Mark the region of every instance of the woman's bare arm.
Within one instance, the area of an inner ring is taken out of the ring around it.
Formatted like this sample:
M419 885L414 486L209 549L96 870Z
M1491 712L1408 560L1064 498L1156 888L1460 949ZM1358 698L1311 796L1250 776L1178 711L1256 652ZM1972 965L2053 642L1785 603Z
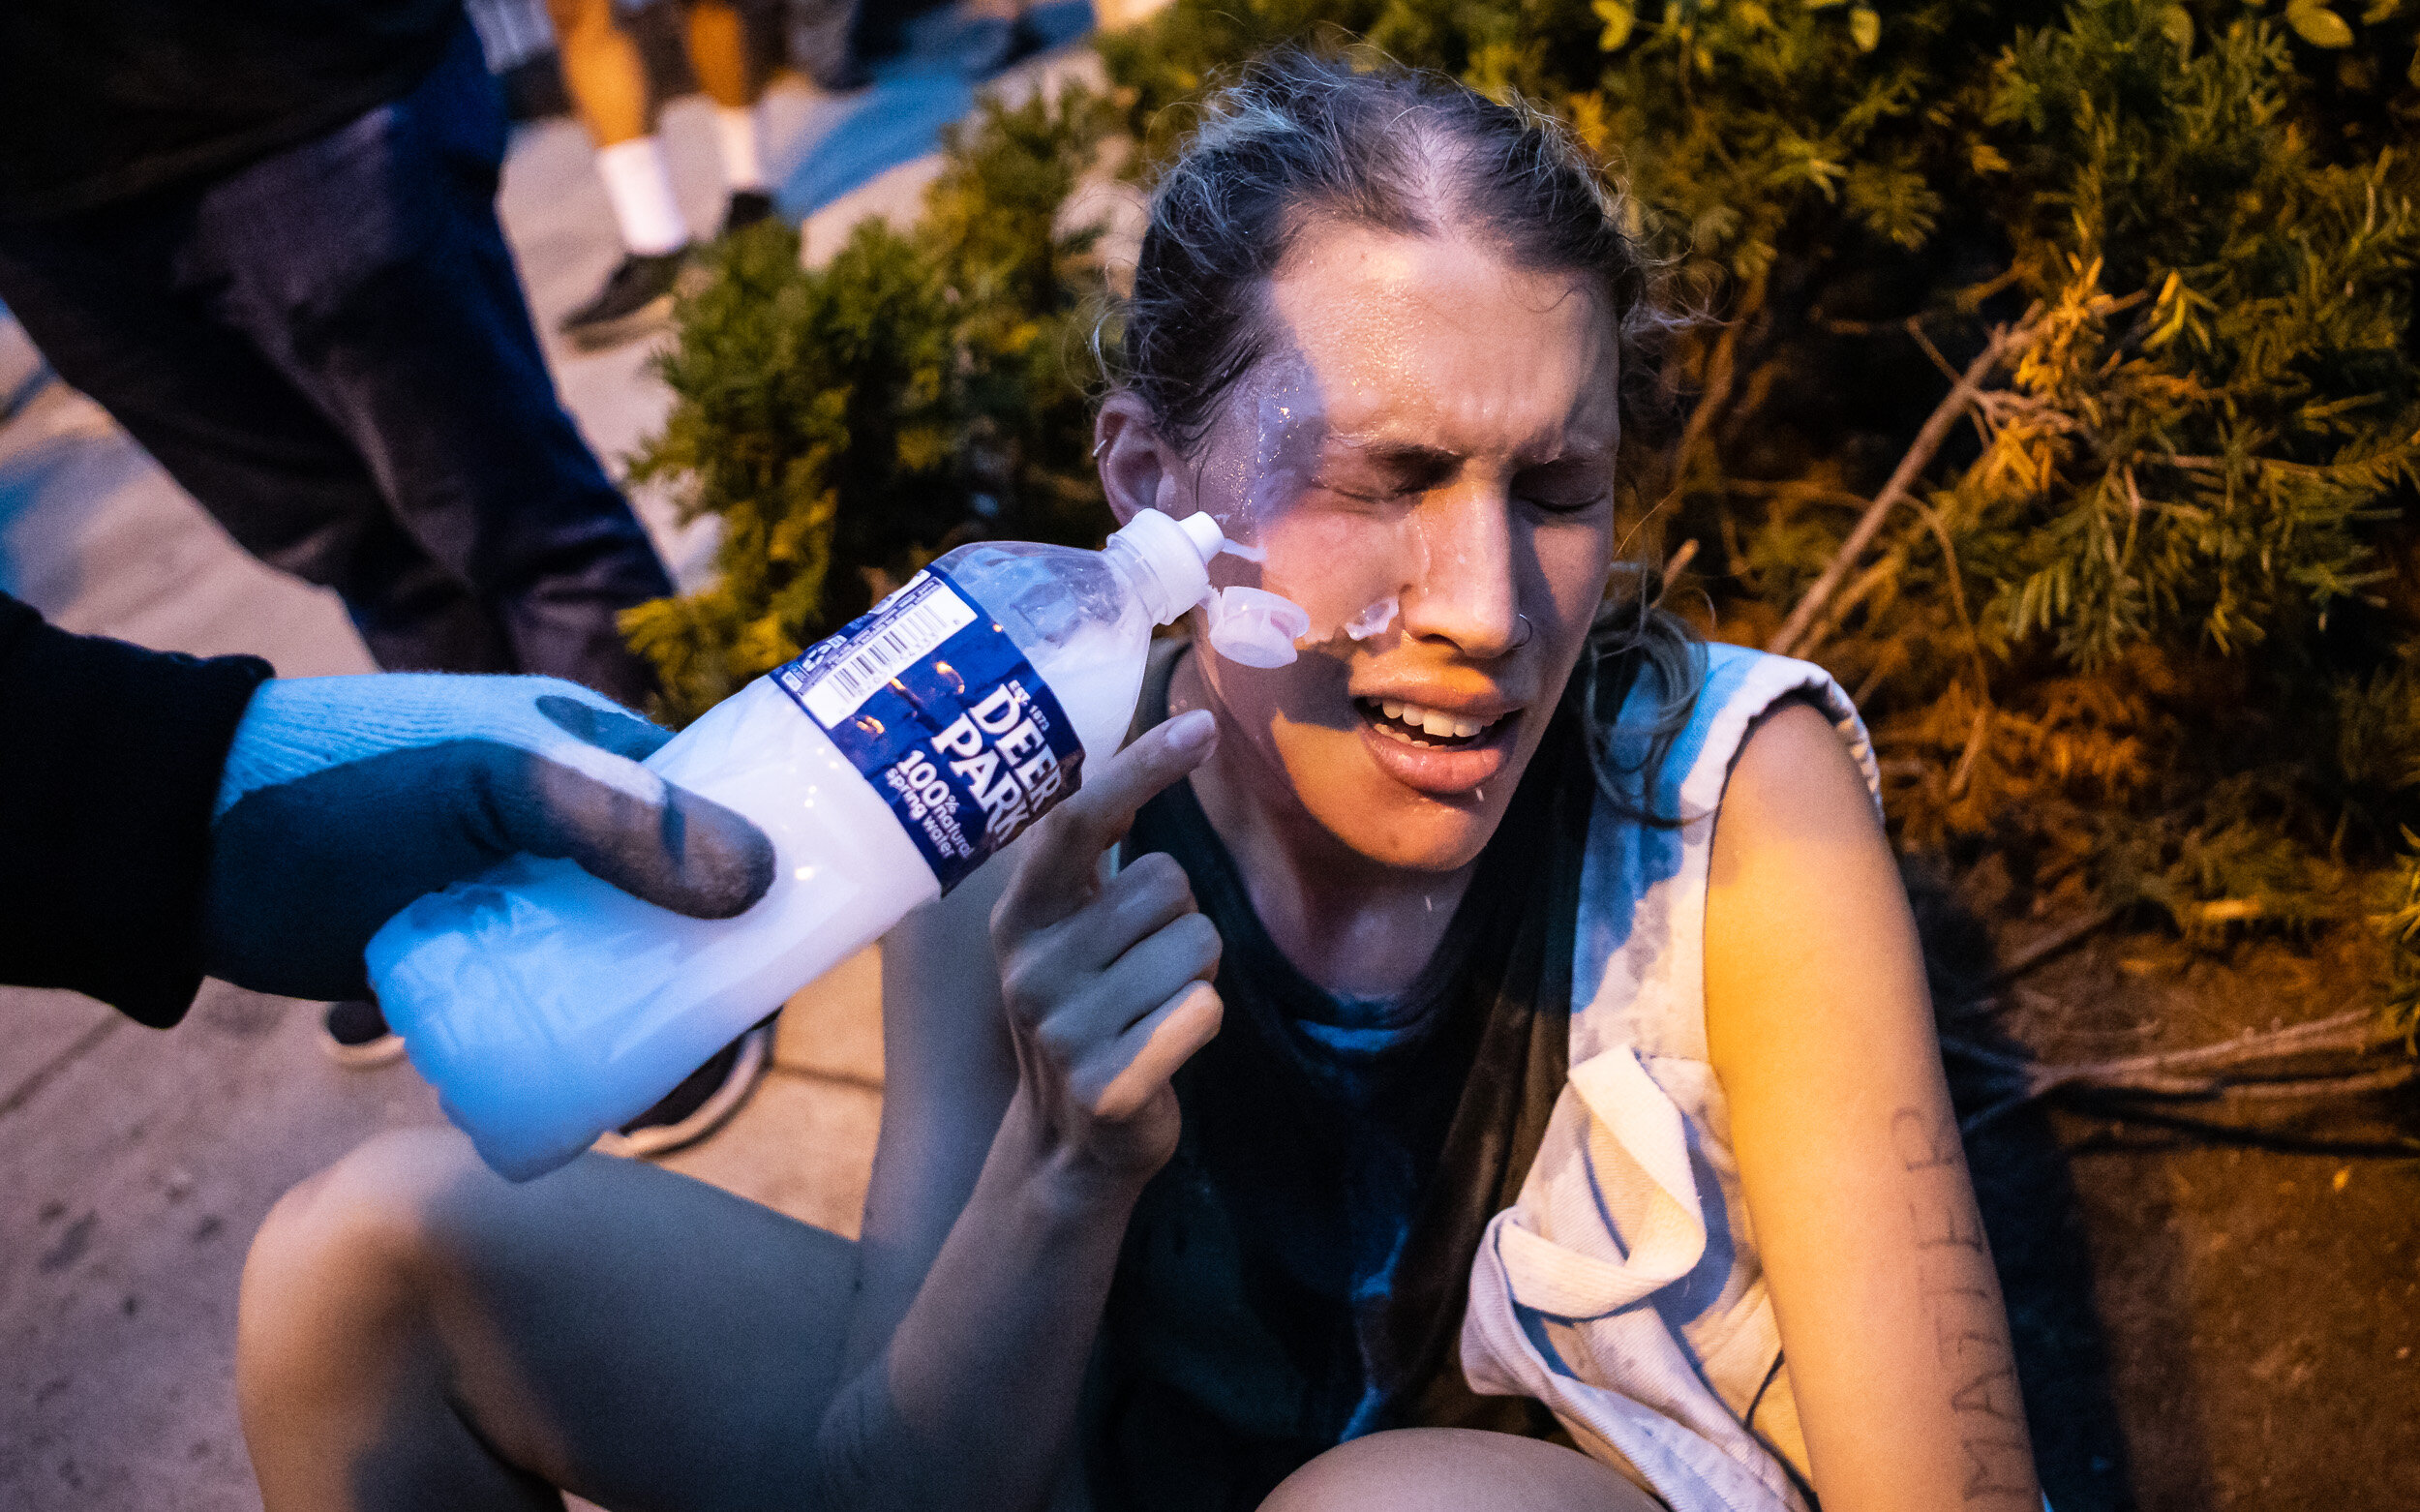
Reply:
M1773 1299L1818 1493L1828 1512L1971 1508L1979 1512L2034 1512L2041 1504L2005 1313L1947 1093L1911 912L1863 784L1837 733L1812 707L1791 703L1752 731L1732 775L1713 844L1706 921L1706 996L1710 1057L1727 1094L1742 1184Z
M843 1368L854 1376L882 1351L913 1301L946 1238L969 1200L1016 1085L1017 1074L988 934L989 915L1033 836L1013 843L949 895L908 916L881 944L885 1091L880 1132L860 1238L860 1282Z
M858 1368L822 1420L817 1493L822 1503L857 1507L1040 1507L1048 1496L1074 1421L1078 1390L1134 1199L1174 1148L1178 1115L1167 1076L1218 1029L1216 932L1195 910L1181 867L1151 856L1104 882L1099 862L1146 800L1195 767L1213 743L1210 716L1195 713L1149 731L1036 828L1000 882L986 931L966 932L984 897L953 897L886 944L886 1052L903 1057L886 1068L885 1143L870 1198L851 1352Z

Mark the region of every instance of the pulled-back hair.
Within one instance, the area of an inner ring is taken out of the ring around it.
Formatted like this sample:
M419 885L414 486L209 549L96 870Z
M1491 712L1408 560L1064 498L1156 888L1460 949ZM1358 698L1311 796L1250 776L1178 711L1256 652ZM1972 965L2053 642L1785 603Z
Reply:
M1442 75L1389 66L1373 69L1289 47L1259 58L1206 100L1194 134L1157 180L1116 352L1119 383L1143 403L1158 433L1182 453L1198 446L1228 391L1266 354L1266 291L1304 230L1320 223L1363 226L1406 236L1467 236L1523 271L1578 274L1601 298L1616 334L1624 435L1652 391L1661 337L1672 323L1661 302L1656 270L1625 227L1622 202L1600 163L1559 122L1516 97L1499 104ZM1672 737L1688 718L1703 676L1703 651L1683 621L1660 607L1661 574L1651 569L1617 574L1620 585L1599 612L1567 696L1579 700L1600 781L1623 811L1667 824L1679 816L1650 816L1646 799ZM1650 678L1653 711L1625 728L1623 745L1648 752L1645 765L1617 763L1609 737L1628 689Z

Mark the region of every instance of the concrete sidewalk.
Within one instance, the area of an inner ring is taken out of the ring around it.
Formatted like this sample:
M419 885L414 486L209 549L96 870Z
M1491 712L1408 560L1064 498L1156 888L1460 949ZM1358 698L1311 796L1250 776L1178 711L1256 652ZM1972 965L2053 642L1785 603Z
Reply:
M231 1384L236 1285L248 1240L279 1194L378 1130L440 1121L434 1095L407 1066L347 1073L319 1052L317 1007L212 983L179 1030L157 1035L76 994L0 988L0 1504L15 1510L112 1507L231 1512L259 1506L236 1423ZM334 597L250 559L89 400L38 377L41 362L13 322L0 318L0 584L68 627L201 654L254 651L290 677L370 672L370 660ZM774 1067L741 1113L714 1138L664 1162L828 1228L855 1234L881 1103L878 969L869 952L797 996L783 1016ZM662 422L669 397L650 374L650 344L581 355L555 341L554 321L594 288L619 257L610 214L580 127L560 120L523 130L508 161L501 210L565 400L610 469ZM902 160L821 207L806 223L809 249L832 247L864 214L910 217L935 166L929 156ZM667 107L664 134L692 225L711 227L720 214L709 107L695 99ZM786 84L766 106L776 167L804 167L797 146L830 139L833 112L859 107ZM681 529L662 497L634 498L677 576L693 584L710 564L711 522ZM1013 91L1094 71L1089 53L1062 49L1001 81Z

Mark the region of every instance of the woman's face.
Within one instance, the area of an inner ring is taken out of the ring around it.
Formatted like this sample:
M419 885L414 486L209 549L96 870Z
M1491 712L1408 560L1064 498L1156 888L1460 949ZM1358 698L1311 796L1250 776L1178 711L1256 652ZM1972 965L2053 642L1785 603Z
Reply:
M1446 872L1471 862L1496 828L1547 725L1604 591L1613 553L1615 451L1618 438L1615 335L1602 300L1580 276L1521 271L1477 244L1339 226L1307 230L1264 299L1265 359L1231 389L1203 442L1181 458L1137 424L1134 406L1104 412L1104 478L1123 510L1149 502L1177 516L1206 508L1230 539L1266 554L1256 562L1229 555L1213 565L1213 582L1261 587L1301 604L1313 622L1291 666L1262 671L1205 654L1197 661L1226 731L1220 763L1261 793L1288 790L1304 811L1351 850L1386 865Z

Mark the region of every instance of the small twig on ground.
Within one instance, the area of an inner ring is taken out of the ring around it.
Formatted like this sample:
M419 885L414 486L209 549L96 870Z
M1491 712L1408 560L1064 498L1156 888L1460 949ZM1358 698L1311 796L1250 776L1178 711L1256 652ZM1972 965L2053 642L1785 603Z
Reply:
M1687 484L1690 458L1730 398L1735 381L1737 352L1743 329L1761 314L1765 295L1764 276L1760 274L1748 287L1732 318L1722 323L1720 333L1708 356L1703 386L1669 458L1669 486L1660 501L1648 513L1649 518L1675 503Z
M1987 988L1997 988L2012 982L2118 919L2125 910L2125 905L2113 904L2071 922L2012 953L1987 980Z
M2029 320L2015 327L2000 326L1926 420L1910 448L1815 583L1805 591L1767 649L1779 654L1790 654L1883 526L1891 508L1908 495L1968 406L1975 401L1984 380L2008 356L2032 341L2037 327Z
M1734 377L1736 351L1740 329L1749 316L1743 314L1725 324L1709 357L1705 386L1691 411L1674 453L1676 489L1685 476L1688 458L1712 422L1714 414L1728 399Z
M1924 332L1921 318L1910 318L1905 323L1905 328L1942 374L1954 384L1961 381L1961 374L1948 360Z
M1887 679L1905 667L1912 657L1901 644L1894 642L1887 644L1864 678L1851 694L1851 702L1862 709Z
M1947 792L1949 798L1954 801L1964 794L1971 778L1973 768L1984 745L1993 709L1986 703L1978 711L1960 759L1951 778Z
M2013 265L1994 277L1960 291L1955 302L1958 310L1970 312L1979 308L1985 301L2018 283L2023 275L2023 268Z

